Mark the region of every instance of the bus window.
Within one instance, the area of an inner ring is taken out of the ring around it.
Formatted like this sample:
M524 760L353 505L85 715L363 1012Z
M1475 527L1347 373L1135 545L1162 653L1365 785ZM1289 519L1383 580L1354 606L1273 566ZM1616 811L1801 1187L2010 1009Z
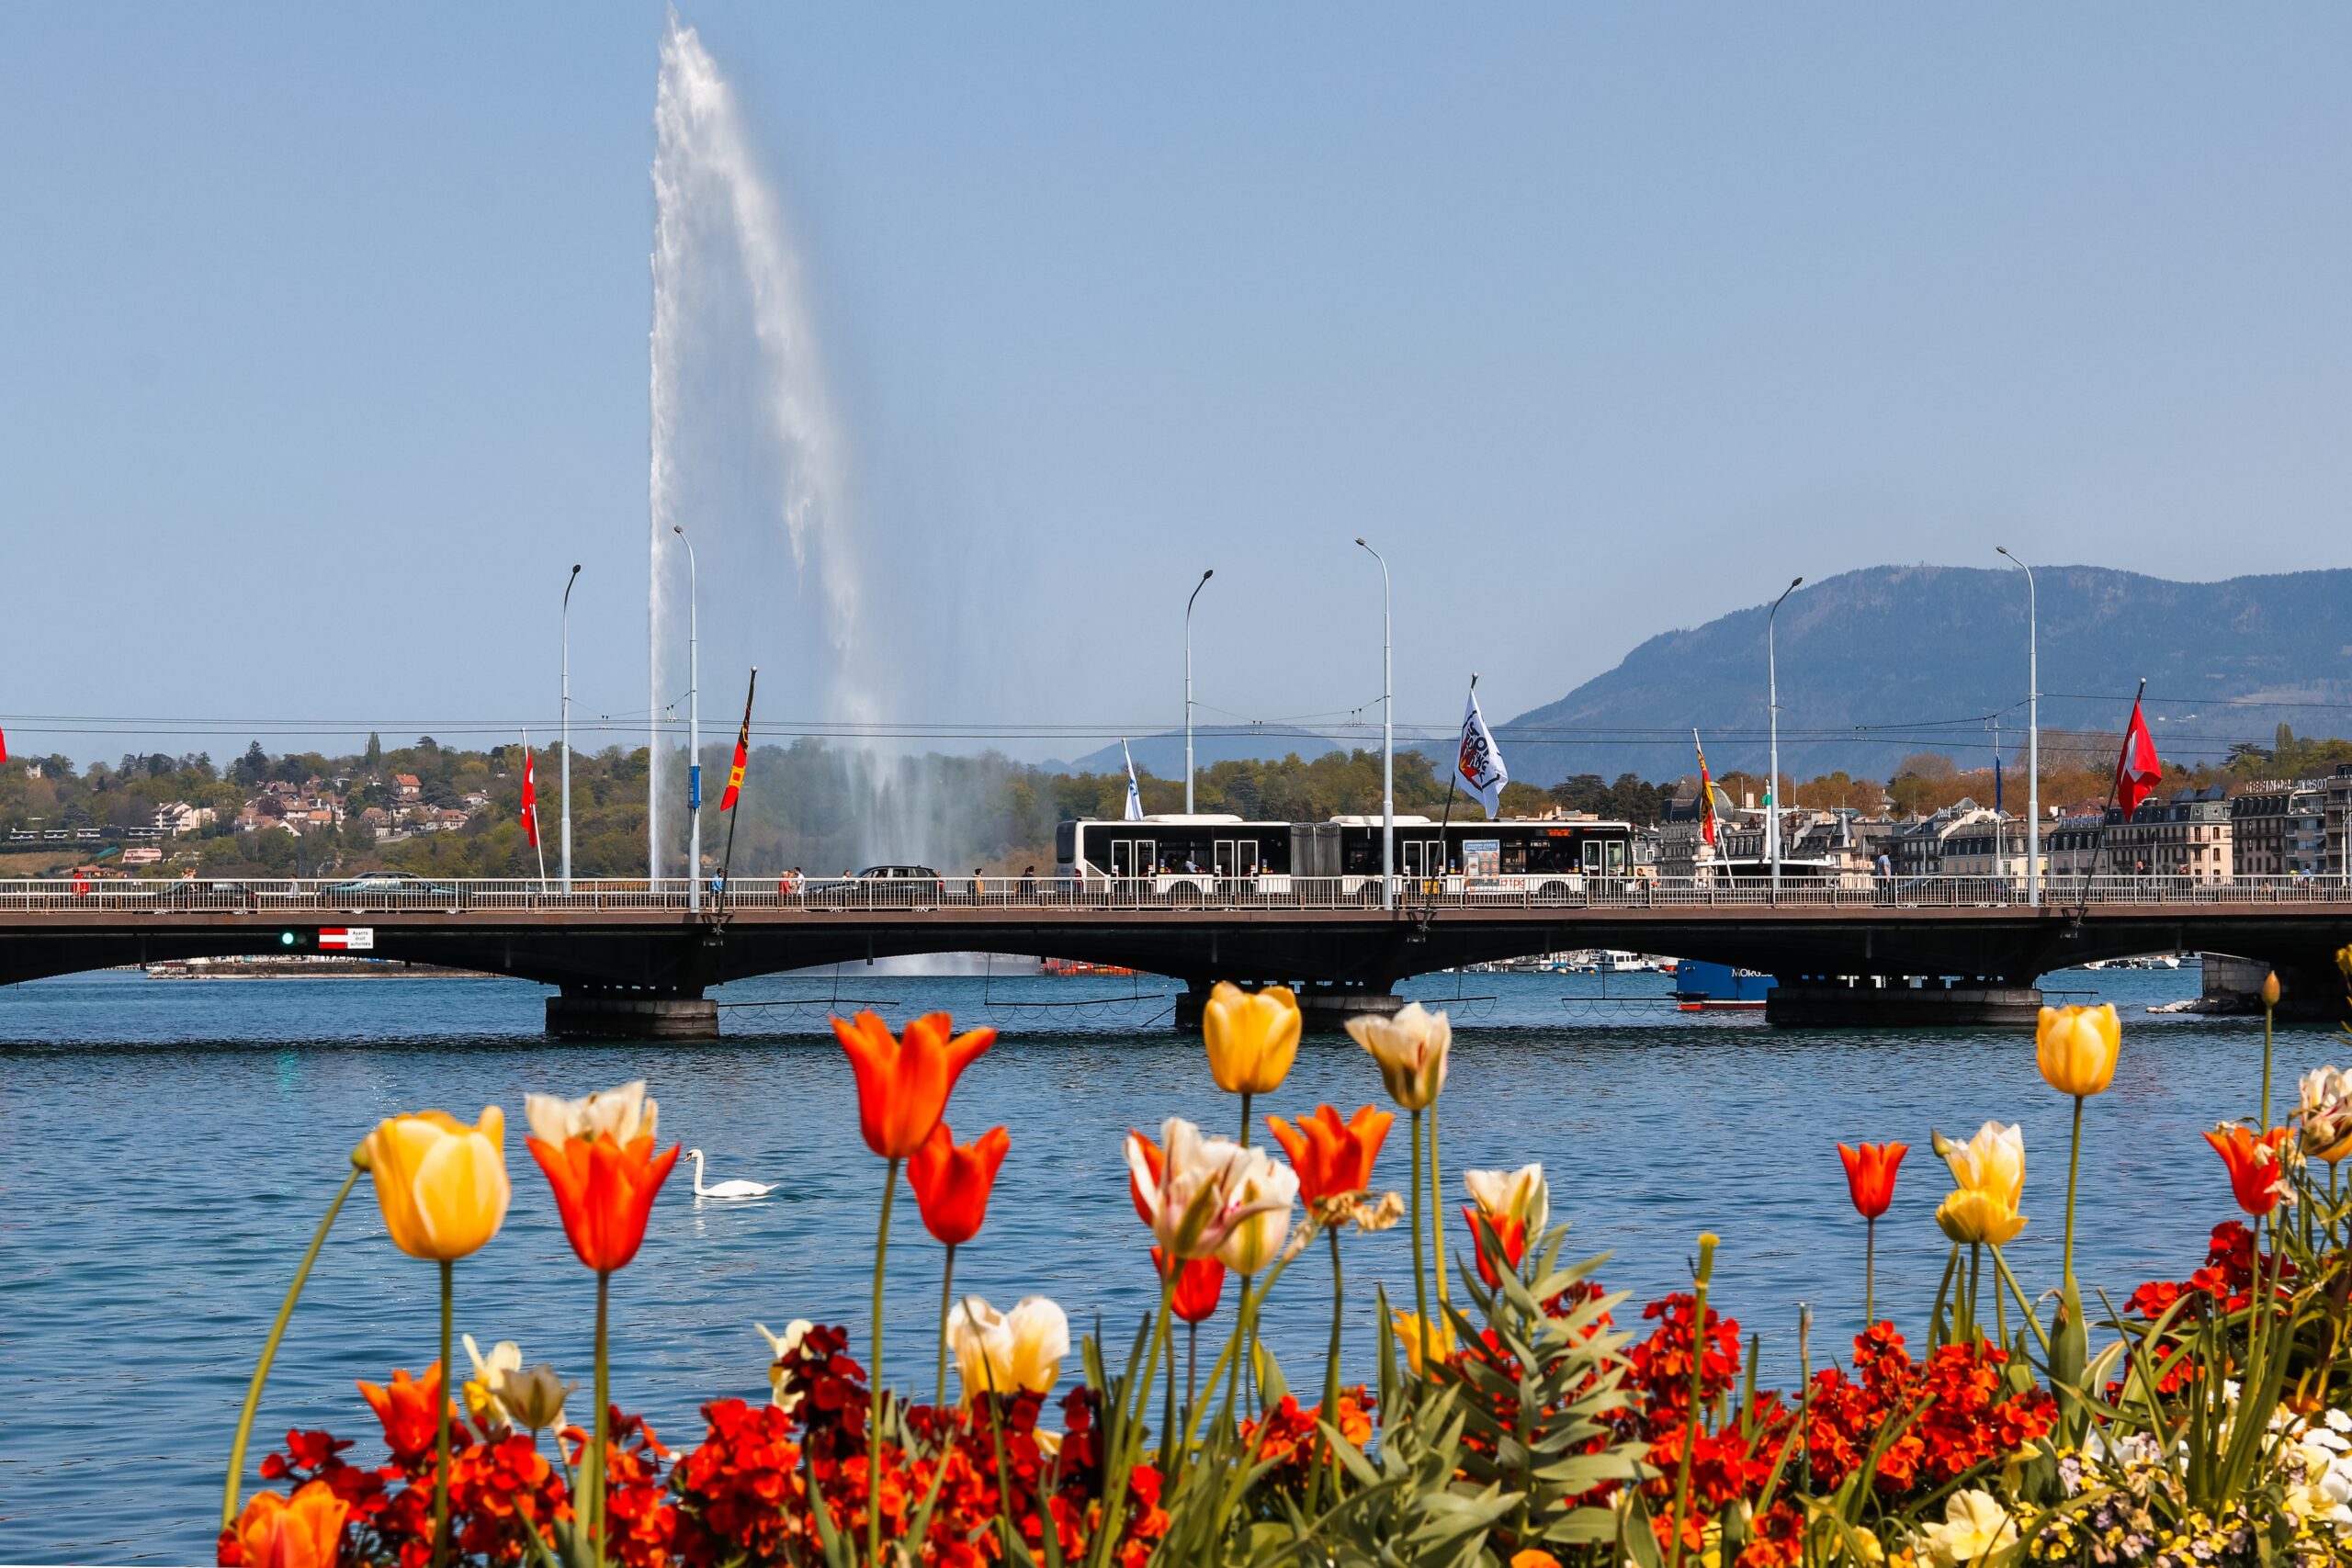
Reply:
M1589 874L1599 874L1602 863L1602 842L1596 839L1589 839L1582 844L1582 858L1584 869Z
M1627 868L1627 851L1630 845L1621 840L1609 840L1606 846L1608 872L1613 875L1623 875Z

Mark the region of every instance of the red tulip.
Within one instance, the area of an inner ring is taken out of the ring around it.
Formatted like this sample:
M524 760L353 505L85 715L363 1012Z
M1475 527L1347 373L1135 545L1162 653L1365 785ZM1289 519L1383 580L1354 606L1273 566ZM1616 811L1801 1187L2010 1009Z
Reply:
M882 1021L870 1011L860 1011L854 1021L831 1018L832 1029L851 1061L856 1079L862 1135L873 1153L887 1159L907 1159L922 1147L944 1115L947 1100L961 1071L996 1041L996 1030L987 1027L951 1038L951 1016L937 1011L910 1021L901 1040L893 1037Z
M1217 1308L1227 1271L1224 1265L1213 1256L1181 1263L1171 1301L1171 1310L1175 1318L1189 1324L1199 1324L1214 1314ZM1151 1249L1152 1259L1164 1279L1168 1269L1168 1258L1163 1249L1156 1247Z
M406 1369L395 1369L390 1387L359 1381L356 1386L379 1420L389 1448L397 1459L428 1453L435 1448L443 1383L441 1364L436 1360L421 1379L412 1379Z
M560 1147L534 1137L526 1144L549 1181L568 1238L582 1265L605 1274L624 1268L633 1259L641 1244L654 1198L681 1155L679 1145L656 1156L652 1136L639 1136L623 1147L606 1133L594 1138L570 1137Z
M1299 1179L1299 1198L1310 1207L1320 1201L1365 1191L1371 1184L1372 1168L1395 1115L1366 1105L1343 1123L1334 1107L1320 1105L1313 1117L1301 1117L1295 1130L1279 1115L1266 1118L1269 1129L1284 1149Z
M1476 1267L1481 1279L1491 1292L1499 1288L1500 1273L1489 1252L1489 1232L1500 1247L1503 1267L1515 1271L1525 1254L1527 1238L1525 1223L1514 1214L1486 1210L1481 1206L1464 1205L1461 1211L1471 1231L1476 1250ZM1487 1224L1483 1226L1478 1223L1482 1216Z
M1838 1150L1847 1172L1851 1201L1862 1217L1872 1221L1885 1213L1891 1202L1898 1168L1909 1146L1897 1141L1882 1144L1862 1144L1857 1148L1839 1144Z
M1156 1185L1165 1179L1165 1152L1148 1136L1131 1129L1129 1135L1131 1145L1138 1151ZM1131 1201L1139 1218L1148 1228L1154 1222L1153 1213L1147 1201L1140 1183L1131 1167L1129 1176L1129 1185Z
M970 1145L956 1145L950 1125L942 1120L909 1163L909 1174L925 1226L941 1244L955 1247L969 1241L981 1228L993 1185L1009 1148L1009 1134L1003 1126L993 1128Z
M2290 1134L2291 1129L2282 1126L2256 1134L2243 1126L2227 1126L2203 1134L2226 1165L2235 1201L2248 1215L2260 1217L2278 1206L2287 1193L2284 1168L2278 1158L2278 1146Z

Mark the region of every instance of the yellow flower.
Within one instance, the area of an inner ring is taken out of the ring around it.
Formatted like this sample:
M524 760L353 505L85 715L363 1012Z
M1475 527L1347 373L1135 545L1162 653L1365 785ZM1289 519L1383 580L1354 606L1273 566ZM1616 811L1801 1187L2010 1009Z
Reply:
M609 1134L616 1145L625 1149L639 1137L655 1138L658 1121L658 1103L647 1097L645 1081L639 1078L610 1091L596 1091L574 1100L534 1093L526 1095L526 1118L533 1136L557 1149L574 1137L593 1141L601 1134Z
M1294 1063L1303 1022L1295 995L1287 987L1272 986L1250 994L1227 981L1216 984L1203 1011L1204 1036L1213 1078L1227 1093L1267 1094L1280 1087Z
M1219 1261L1244 1277L1254 1274L1280 1254L1291 1226L1299 1181L1295 1170L1286 1163L1278 1164L1258 1149L1247 1149L1227 1168L1230 1180L1229 1201L1244 1212L1215 1251Z
M517 1426L533 1432L554 1428L560 1425L564 1402L578 1385L564 1382L551 1366L542 1363L525 1371L519 1345L512 1341L500 1341L485 1359L470 1334L462 1337L475 1375L462 1386L465 1402L477 1425L489 1434Z
M1937 1209L1936 1221L1946 1235L1958 1242L2004 1245L2020 1233L2027 1220L2019 1212L2025 1166L2021 1131L2014 1125L2005 1127L1989 1120L1967 1144L1956 1143L1935 1134L1935 1151L1945 1159L1957 1186Z
M1409 1313L1398 1311L1394 1313L1396 1336L1414 1374L1423 1375L1424 1345L1433 1348L1438 1359L1449 1359L1455 1348L1455 1337L1449 1321L1429 1323Z
M2120 1022L2111 1003L2094 1007L2041 1008L2037 1027L2038 1059L2041 1073L2052 1088L2067 1096L2086 1097L2103 1093L2110 1085L2120 1051Z
M2352 982L2352 944L2349 944L2339 950L2335 956L2338 968L2348 982Z
M1390 1017L1362 1016L1347 1019L1345 1026L1351 1036L1376 1060L1392 1100L1408 1112L1427 1109L1443 1089L1450 1054L1450 1022L1445 1012L1430 1013L1413 1002Z
M439 1110L387 1119L372 1131L362 1146L388 1232L402 1252L420 1258L447 1262L469 1255L486 1244L499 1230L512 1196L503 1159L503 1112L490 1105L471 1128Z
M2305 1156L2335 1165L2352 1156L2352 1077L2331 1066L2313 1070L2301 1080L2297 1121L2301 1148Z
M1960 1564L1985 1562L2007 1555L2018 1540L2017 1522L1989 1493L1973 1488L1957 1492L1948 1498L1945 1521L1928 1523L1923 1531L1939 1568L1957 1568Z
M966 1403L983 1393L1013 1394L1024 1390L1041 1394L1050 1392L1059 1378L1059 1361L1070 1349L1067 1316L1057 1304L1041 1295L1025 1298L1008 1314L1000 1313L982 1298L967 1295L950 1314L946 1334Z
M794 1383L785 1361L796 1352L814 1325L808 1319L792 1319L782 1336L767 1329L764 1324L755 1323L755 1329L768 1342L771 1351L771 1362L768 1374L772 1391L771 1404L788 1415L797 1407L804 1392Z

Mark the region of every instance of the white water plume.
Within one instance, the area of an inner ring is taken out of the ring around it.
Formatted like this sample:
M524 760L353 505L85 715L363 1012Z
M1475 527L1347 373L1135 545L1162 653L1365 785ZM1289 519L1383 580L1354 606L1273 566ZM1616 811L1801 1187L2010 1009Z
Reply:
M673 528L684 525L697 552L706 744L724 743L735 727L745 664L763 667L761 711L867 722L878 714L870 655L860 644L863 599L856 544L846 513L846 450L825 377L800 256L792 243L782 204L762 171L737 98L697 35L673 15L661 50L652 177L657 218L651 258L650 545L650 682L658 829L648 832L652 872L676 874L684 840L683 726L686 714L688 558Z

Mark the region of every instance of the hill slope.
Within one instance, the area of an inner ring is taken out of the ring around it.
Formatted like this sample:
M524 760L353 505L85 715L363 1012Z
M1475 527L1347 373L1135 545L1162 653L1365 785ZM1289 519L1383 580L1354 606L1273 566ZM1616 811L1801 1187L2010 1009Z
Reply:
M2148 678L2148 713L2160 750L2185 761L2221 757L2233 739L2268 740L2281 722L2307 734L2352 733L2352 570L2335 570L2189 584L2096 567L2038 567L2042 729L2120 730L2138 678ZM1797 590L1781 608L1777 629L1782 769L1802 777L1838 768L1883 778L1903 755L1922 750L1984 758L1995 741L1983 716L2001 709L2002 750L2013 755L2023 739L2027 680L2027 585L2017 570L1914 566L1859 570ZM1699 728L1713 769L1763 768L1767 749L1766 605L1645 640L1611 671L1497 728L1514 777L1543 786L1577 773L1670 777L1693 770L1689 728Z

